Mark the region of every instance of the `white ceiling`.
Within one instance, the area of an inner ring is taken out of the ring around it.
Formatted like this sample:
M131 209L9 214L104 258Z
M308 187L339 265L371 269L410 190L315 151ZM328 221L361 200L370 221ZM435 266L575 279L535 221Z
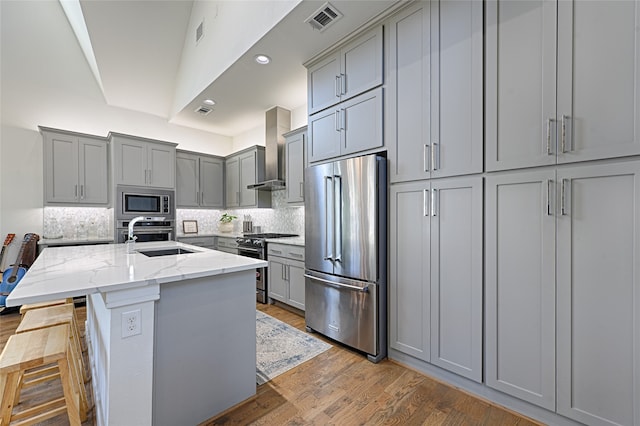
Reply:
M304 0L246 52L238 52L240 58L174 115L170 113L175 102L177 77L180 66L185 37L192 37L187 31L193 2L184 0L149 0L125 1L81 0L82 8L102 82L105 100L108 105L147 113L165 118L171 123L228 136L234 136L264 123L264 111L276 105L289 109L294 109L306 104L306 70L302 64L313 56L334 44L399 1L397 0L331 0L332 4L345 16L321 34L303 21L323 5L324 1ZM204 98L213 98L216 102L213 112L205 117L195 112ZM259 66L252 61L256 53L267 53L273 60L268 66ZM228 39L219 43L230 43ZM252 2L246 2L248 8Z

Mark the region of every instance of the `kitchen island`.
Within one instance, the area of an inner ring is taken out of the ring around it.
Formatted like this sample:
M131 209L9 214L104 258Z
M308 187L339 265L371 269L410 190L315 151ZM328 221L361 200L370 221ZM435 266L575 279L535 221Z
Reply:
M86 296L87 304L86 336L88 345L97 425L156 425L197 424L254 395L256 391L255 376L256 357L255 336L255 269L266 266L268 262L174 242L136 243L134 252L128 254L126 244L46 248L7 299L8 307L69 297ZM192 253L160 256L148 256L140 252L167 248L188 250Z

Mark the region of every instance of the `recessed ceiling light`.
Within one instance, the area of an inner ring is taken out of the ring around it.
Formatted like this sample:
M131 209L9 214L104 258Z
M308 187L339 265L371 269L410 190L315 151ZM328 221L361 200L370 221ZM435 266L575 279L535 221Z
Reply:
M215 101L211 99L205 99L203 102L204 104L212 106L213 105L215 105Z
M264 65L270 63L271 59L269 56L261 54L254 56L254 60L259 64Z

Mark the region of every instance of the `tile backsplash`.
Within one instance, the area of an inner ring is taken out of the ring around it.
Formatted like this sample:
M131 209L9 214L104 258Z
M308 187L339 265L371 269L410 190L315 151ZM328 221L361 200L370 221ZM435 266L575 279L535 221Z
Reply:
M218 210L212 209L208 210L196 209L176 209L176 226L178 235L183 235L182 220L196 220L198 224L198 234L205 234L218 232L218 225L220 217L224 212L237 216L237 219L233 221L234 231L238 233L242 232L242 223L245 215L250 217L254 227L261 226L261 232L269 232L292 233L304 236L304 206L290 206L285 199L286 191L272 191L272 208L250 209L230 209Z
M109 238L113 236L113 209L103 208L79 207L45 207L43 211L43 238L58 238L62 237L66 239Z
M219 217L226 212L238 217L233 221L234 227L234 232L242 233L242 223L245 215L250 216L254 226L260 226L262 232L277 232L304 235L304 206L291 206L285 200L286 191L272 191L272 208L250 209L227 209L223 210L209 209L176 209L176 235L183 235L183 220L196 220L198 224L198 234L208 234L218 232ZM66 239L112 238L114 222L113 209L106 208L74 207L45 207L43 214L43 238L61 236Z

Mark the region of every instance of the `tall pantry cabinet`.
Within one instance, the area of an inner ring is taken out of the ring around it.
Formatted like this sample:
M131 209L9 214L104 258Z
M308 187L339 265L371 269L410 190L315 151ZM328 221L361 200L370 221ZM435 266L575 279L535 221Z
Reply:
M640 1L578 1L490 1L486 2L486 43L485 142L487 167L485 213L486 385L587 425L639 425L640 421L640 255L640 108L640 33L636 30L640 17Z
M403 10L389 20L386 27L389 56L386 105L386 117L390 183L390 348L478 381L482 380L482 200L483 195L482 166L482 8L481 2L444 0L418 3Z

